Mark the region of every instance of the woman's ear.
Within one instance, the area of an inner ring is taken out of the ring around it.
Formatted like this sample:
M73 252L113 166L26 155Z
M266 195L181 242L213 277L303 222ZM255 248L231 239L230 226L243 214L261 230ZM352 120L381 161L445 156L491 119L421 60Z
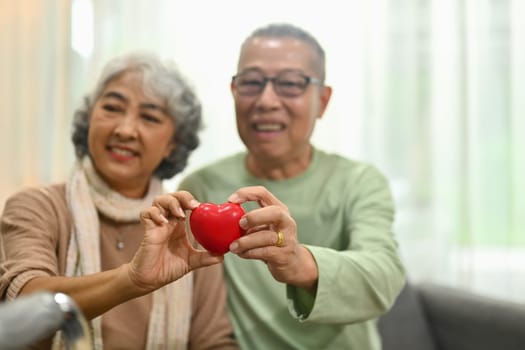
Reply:
M176 148L177 145L176 144L174 140L172 140L166 147L164 154L164 158L169 158L172 153Z

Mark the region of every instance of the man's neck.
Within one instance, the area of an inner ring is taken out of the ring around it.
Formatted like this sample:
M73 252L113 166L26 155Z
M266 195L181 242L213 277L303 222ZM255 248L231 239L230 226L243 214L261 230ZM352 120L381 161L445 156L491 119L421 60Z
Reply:
M266 159L259 159L249 153L246 160L246 166L249 172L256 177L271 180L283 180L297 176L303 173L311 163L313 151L311 145L308 150L302 154L286 160L282 160L270 161Z

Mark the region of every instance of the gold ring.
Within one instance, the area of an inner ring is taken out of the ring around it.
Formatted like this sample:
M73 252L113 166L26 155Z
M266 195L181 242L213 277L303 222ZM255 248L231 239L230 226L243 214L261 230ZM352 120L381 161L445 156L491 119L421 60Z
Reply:
M275 244L276 247L281 247L283 245L284 237L281 231L276 232L277 234L277 242Z

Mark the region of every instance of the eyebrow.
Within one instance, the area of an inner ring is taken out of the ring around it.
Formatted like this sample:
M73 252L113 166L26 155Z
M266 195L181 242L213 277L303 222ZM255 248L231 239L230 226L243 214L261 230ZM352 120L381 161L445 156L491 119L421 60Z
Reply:
M157 110L167 115L168 113L166 109L156 104L150 103L143 103L139 105L141 106L139 107L144 108L150 109Z
M285 68L280 70L273 76L277 76L284 73L293 72L299 73L305 75L309 75L304 70L297 68ZM265 76L267 76L266 74L261 68L257 67L248 67L238 72L237 74L243 74L251 72L256 72L261 74Z
M126 103L130 102L128 101L130 100L123 95L117 92L113 91L109 91L102 96L104 98L114 98ZM141 103L139 107L144 108L160 111L165 114L168 114L167 110L159 105L152 103Z
M111 91L107 92L101 97L104 98L115 98L123 102L128 102L128 99L121 94L117 92Z

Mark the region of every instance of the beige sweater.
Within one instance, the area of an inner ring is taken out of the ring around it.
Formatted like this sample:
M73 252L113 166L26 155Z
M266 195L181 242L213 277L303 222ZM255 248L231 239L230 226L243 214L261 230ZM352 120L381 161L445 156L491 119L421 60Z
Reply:
M24 284L36 276L47 276L64 275L68 243L71 230L71 217L66 203L64 183L45 187L25 189L7 200L1 220L0 249L0 300L15 298ZM192 322L189 337L190 349L238 349L233 338L233 331L226 311L226 290L223 284L223 274L221 264L195 270L194 275L193 299L184 302L192 302ZM145 349L148 321L152 302L150 294L116 306L102 316L102 332L105 349ZM102 270L112 269L130 261L142 240L143 230L141 223L116 223L104 217L100 217L101 264ZM38 345L38 349L50 349L49 340ZM119 238L124 242L124 247L121 251L116 248L116 243Z

